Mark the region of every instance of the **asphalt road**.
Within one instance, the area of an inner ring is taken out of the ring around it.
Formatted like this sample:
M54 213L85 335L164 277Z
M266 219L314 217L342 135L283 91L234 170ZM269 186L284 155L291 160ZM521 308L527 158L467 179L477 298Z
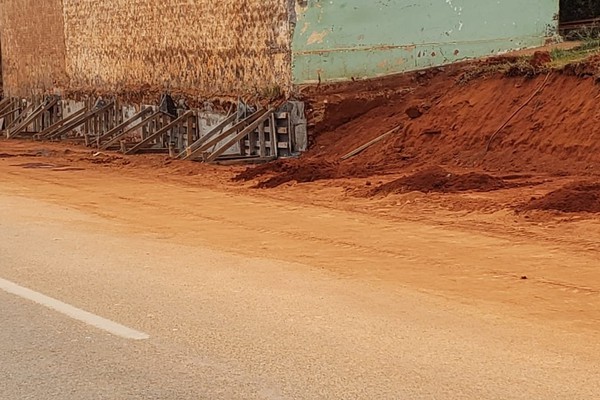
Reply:
M494 315L482 304L466 304L431 293L414 291L399 283L394 290L371 281L337 275L299 261L295 264L272 260L258 249L254 259L198 246L181 245L154 233L134 233L115 221L60 206L0 193L0 281L0 341L0 399L427 399L597 399L600 393L600 353L591 333L557 330L536 321ZM100 318L145 334L149 337L136 340L107 331ZM6 288L10 283L44 296L38 303ZM68 310L66 306L88 313L86 319ZM53 299L63 305L53 306L42 299Z

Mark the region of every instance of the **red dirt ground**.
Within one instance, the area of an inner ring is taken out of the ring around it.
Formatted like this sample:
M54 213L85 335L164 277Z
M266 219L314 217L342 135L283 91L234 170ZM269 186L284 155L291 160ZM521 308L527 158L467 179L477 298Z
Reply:
M549 193L541 198L534 198L522 209L527 210L534 210L557 211L567 213L587 212L590 213L600 213L600 183L574 183Z
M546 51L536 51L532 56L530 60L530 63L533 67L538 68L542 67L552 61L552 58L550 52Z
M540 51L530 59L529 64L541 68L532 75L530 70L522 71L521 76L509 76L515 71L494 72L495 67L516 61L516 57L498 57L477 63L457 65L377 80L305 89L304 94L310 105L313 147L298 160L284 160L250 169L238 176L238 180L252 180L258 188L270 188L289 182L311 182L321 180L363 178L393 174L404 175L429 166L438 166L477 183L454 189L442 187L442 191L483 191L500 189L503 182L491 177L510 175L542 175L550 177L581 176L596 179L600 176L600 110L597 106L600 93L596 80L600 66L599 56L592 56L587 62L578 62L555 71L547 70L548 54ZM344 162L342 156L398 126L398 131ZM384 190L397 186L411 188L404 180L388 183ZM414 190L431 191L437 188L425 185ZM502 129L498 130L519 108L518 112ZM540 92L523 106L540 87Z
M494 177L487 174L472 172L464 174L453 174L440 167L432 167L420 171L414 174L404 177L398 179L380 186L371 191L371 195L399 193L404 193L414 191L418 191L426 193L433 192L439 192L446 193L468 191L489 191L502 189L508 187L502 178Z
M570 197L573 207L546 205L535 201L526 207L532 196L541 201L546 194L579 181L600 182L600 110L597 106L600 93L596 80L600 66L598 55L548 74L545 54L537 54L529 62L530 68L521 72L527 76L512 76L514 69L504 69L507 63L523 64L516 56L496 58L374 80L304 88L300 94L308 103L312 148L298 159L289 159L249 168L225 167L178 161L155 155L125 156L110 152L97 154L90 149L81 150L67 144L18 143L8 146L0 143L0 158L33 156L44 162L56 159L60 165L135 170L151 176L184 179L191 183L213 184L270 189L282 186L282 190L288 190L297 183L310 184L289 193L322 202L312 195L336 187L351 195L374 196L389 194L399 196L408 191L445 193L444 205L456 210L473 208L491 210L506 208L593 212L594 208ZM346 160L341 157L398 126L397 131L357 155ZM452 193L491 192L493 196L470 198L453 196ZM498 132L499 127L522 106L520 111ZM524 106L525 102L541 87L540 93ZM278 195L287 196L286 191L276 191ZM233 175L236 184L228 183ZM578 196L587 191L576 190ZM538 71L532 65L542 65Z

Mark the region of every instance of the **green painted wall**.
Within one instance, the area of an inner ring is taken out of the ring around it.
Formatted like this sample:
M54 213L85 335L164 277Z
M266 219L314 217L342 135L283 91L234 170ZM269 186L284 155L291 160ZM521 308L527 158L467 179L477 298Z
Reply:
M296 84L372 77L441 65L468 58L475 58L500 53L504 51L541 45L547 37L555 33L560 0L296 0L296 24L293 41L293 75Z

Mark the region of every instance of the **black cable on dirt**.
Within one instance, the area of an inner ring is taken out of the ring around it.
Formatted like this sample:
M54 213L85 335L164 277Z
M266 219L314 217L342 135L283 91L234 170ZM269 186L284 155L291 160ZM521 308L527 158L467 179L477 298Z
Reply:
M515 117L539 94L540 94L547 84L552 73L551 72L546 75L546 77L543 82L534 92L527 100L526 102L522 104L519 108L512 113L509 117L492 135L488 141L487 144L484 155L488 153L491 147L492 142L497 136L510 122Z

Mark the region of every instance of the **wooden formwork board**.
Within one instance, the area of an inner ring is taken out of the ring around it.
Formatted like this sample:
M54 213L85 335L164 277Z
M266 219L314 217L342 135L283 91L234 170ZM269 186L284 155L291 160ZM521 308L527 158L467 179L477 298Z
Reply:
M148 123L152 121L163 113L160 111L156 111L138 123L125 129L107 142L99 146L100 149L106 149L112 145L116 143L128 134L147 125Z
M79 117L66 124L62 126L55 131L46 135L47 138L59 137L63 134L68 132L82 125L88 121L92 120L95 116L101 113L114 106L112 102L98 109L88 111Z
M196 158L211 147L216 145L223 140L224 140L231 135L237 133L241 129L243 129L247 126L255 121L256 119L261 117L266 112L264 109L257 111L255 113L226 130L217 135L213 135L210 139L208 134L200 140L201 143L190 153L186 155L183 159L186 160L192 160Z
M39 137L47 137L51 133L63 126L64 124L68 123L76 118L77 118L84 114L87 110L85 107L63 119L60 119L39 133Z
M98 143L101 144L105 140L110 138L114 135L120 132L132 123L141 118L145 117L149 113L154 110L150 107L148 107L143 109L132 117L123 122L120 123L113 128L102 134L98 139Z
M190 156L193 157L193 152L205 143L216 135L220 134L228 125L233 124L237 117L238 116L234 113L227 117L218 124L205 135L194 142L188 145L188 147L177 156L177 158L190 159Z
M53 107L60 101L56 98L46 104L42 104L32 112L29 116L25 118L25 120L18 125L7 133L7 137L10 137L18 135L25 129L40 117L47 111Z
M178 125L183 123L188 119L188 125L190 125L189 119L194 115L194 111L187 111L179 117L172 121L144 139L139 143L132 148L126 151L126 154L133 154L137 152L145 146L157 138L166 133L173 128Z
M272 117L274 110L270 109L265 111L259 112L262 114L257 117L255 121L251 123L230 139L226 141L223 145L212 152L208 156L205 161L209 162L214 161L221 155L237 142L246 136L251 132L258 128L259 124L263 123L267 119Z

